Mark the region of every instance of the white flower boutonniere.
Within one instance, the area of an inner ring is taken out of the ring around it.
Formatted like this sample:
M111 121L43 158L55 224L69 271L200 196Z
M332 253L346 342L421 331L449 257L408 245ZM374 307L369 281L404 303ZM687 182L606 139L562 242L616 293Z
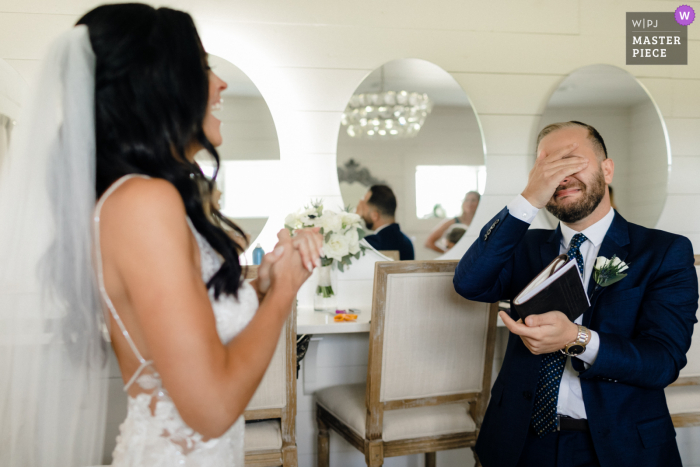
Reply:
M621 280L627 276L627 274L622 273L628 269L629 269L629 265L614 255L610 260L602 256L597 257L594 267L594 279L596 283L596 289L600 287L606 287L615 283Z

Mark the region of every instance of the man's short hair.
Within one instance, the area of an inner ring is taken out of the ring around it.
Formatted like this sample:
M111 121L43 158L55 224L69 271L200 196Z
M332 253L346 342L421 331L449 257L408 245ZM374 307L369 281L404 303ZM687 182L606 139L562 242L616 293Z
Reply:
M451 243L456 244L463 236L466 232L466 229L458 227L456 227L451 230L446 237L446 240Z
M375 207L381 216L394 217L397 205L396 197L390 187L383 185L373 185L370 189L371 195L367 202L369 204Z
M570 121L566 122L562 122L550 124L541 130L538 136L536 145L538 148L542 139L549 134L556 131L564 128L577 127L582 127L587 129L589 133L589 138L596 153L604 159L608 158L607 150L603 139L599 132L592 126L579 121Z

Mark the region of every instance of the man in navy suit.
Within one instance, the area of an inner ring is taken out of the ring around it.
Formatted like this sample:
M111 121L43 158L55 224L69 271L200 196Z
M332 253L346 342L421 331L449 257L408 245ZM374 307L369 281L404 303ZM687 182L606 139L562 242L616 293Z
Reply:
M698 308L698 287L691 242L685 237L629 223L611 207L607 186L613 180L614 164L607 154L603 139L595 129L580 122L565 122L544 127L538 138L538 155L524 191L485 226L459 264L453 281L457 292L468 299L487 302L513 298L558 255L564 253L577 262L592 305L573 324L559 310L528 317L523 324L514 312L499 314L511 333L502 368L492 388L490 401L476 444L477 455L485 467L543 466L600 466L609 467L682 466L663 389L674 381L685 364ZM616 257L630 265L625 278L607 287L596 287L592 274L597 257ZM540 208L545 208L561 221L555 230L527 229Z
M396 197L390 187L383 185L374 185L368 191L363 200L358 203L357 212L363 218L368 229L376 231L373 235L369 235L364 239L377 250L398 250L401 260L411 260L415 258L413 245L411 241L400 229L399 225L395 221L395 213L397 205Z

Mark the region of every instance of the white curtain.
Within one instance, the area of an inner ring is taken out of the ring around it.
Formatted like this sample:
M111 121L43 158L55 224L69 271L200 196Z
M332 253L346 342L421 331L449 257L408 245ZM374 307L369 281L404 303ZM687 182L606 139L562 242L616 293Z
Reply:
M4 115L0 114L0 165L2 165L4 159L7 153L9 146L10 139L10 135L13 126L12 119Z

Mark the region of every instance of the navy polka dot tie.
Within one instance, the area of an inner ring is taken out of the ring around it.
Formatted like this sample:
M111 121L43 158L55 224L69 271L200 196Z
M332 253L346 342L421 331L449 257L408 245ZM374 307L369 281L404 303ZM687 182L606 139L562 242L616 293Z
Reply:
M532 418L533 427L540 438L551 432L555 432L557 428L557 405L559 389L566 362L566 356L558 351L543 356L541 365ZM570 259L575 259L582 277L584 272L584 264L582 255L579 248L587 239L584 234L578 233L572 238L567 254Z

